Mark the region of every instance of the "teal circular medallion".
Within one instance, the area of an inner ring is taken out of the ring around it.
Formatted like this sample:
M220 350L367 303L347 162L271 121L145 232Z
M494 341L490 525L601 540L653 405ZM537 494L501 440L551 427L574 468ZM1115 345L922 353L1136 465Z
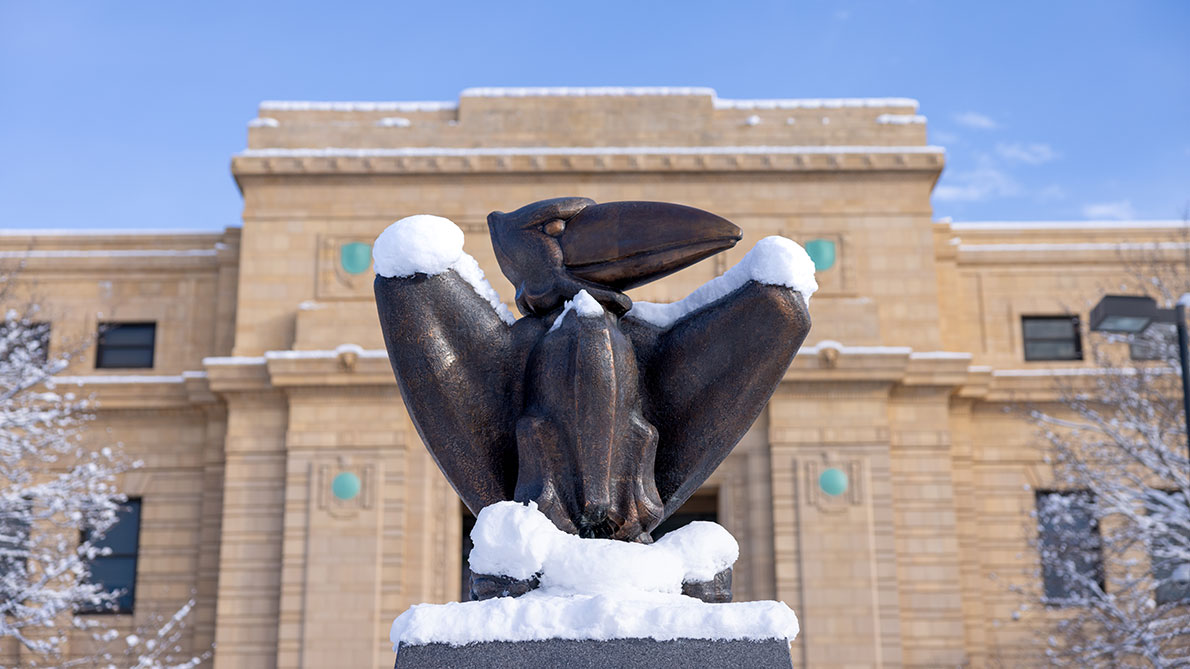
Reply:
M359 274L367 271L371 264L371 246L363 242L351 242L340 246L340 264L343 270L351 274Z
M833 496L841 495L847 491L849 482L846 473L837 468L828 468L820 474L818 483L821 489L827 494Z
M350 500L354 498L359 494L361 487L361 483L359 478L355 473L349 472L342 472L335 476L331 486L333 495L337 498L343 500Z
M804 248L814 263L816 271L822 271L830 269L836 263L836 245L834 241L823 239L815 239L806 243Z

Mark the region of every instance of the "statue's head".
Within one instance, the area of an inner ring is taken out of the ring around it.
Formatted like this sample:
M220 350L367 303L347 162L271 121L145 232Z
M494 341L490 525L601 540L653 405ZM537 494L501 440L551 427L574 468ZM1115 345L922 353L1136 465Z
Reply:
M741 230L726 219L695 208L665 203L628 201L597 204L588 198L554 198L530 204L510 213L492 212L488 217L489 230L500 269L517 289L517 305L524 314L546 315L582 289L599 288L588 291L613 312L622 313L630 303L622 292L679 270L735 245L741 239Z

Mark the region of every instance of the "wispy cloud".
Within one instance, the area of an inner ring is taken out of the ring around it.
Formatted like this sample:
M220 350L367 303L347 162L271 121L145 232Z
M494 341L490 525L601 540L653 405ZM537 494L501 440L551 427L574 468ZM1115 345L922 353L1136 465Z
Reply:
M958 143L960 138L958 134L941 130L935 130L931 129L930 131L932 139L943 144L953 144Z
M1056 184L1052 184L1040 189L1036 194L1037 199L1041 201L1055 201L1065 199L1068 195L1066 191L1062 186Z
M998 128L998 123L988 116L974 111L969 111L957 114L954 117L955 122L965 127L987 130Z
M1037 165L1043 164L1057 159L1059 155L1052 147L1044 143L1027 143L1019 142L1007 143L1001 142L996 145L995 150L998 155L1006 161Z
M1023 190L1020 184L1007 173L993 166L986 165L975 169L956 173L942 184L936 187L933 194L938 201L949 202L976 202L1001 197L1011 197L1021 195Z
M1097 220L1127 220L1136 218L1135 212L1130 200L1121 200L1110 202L1094 203L1088 204L1083 206L1082 211L1085 218Z

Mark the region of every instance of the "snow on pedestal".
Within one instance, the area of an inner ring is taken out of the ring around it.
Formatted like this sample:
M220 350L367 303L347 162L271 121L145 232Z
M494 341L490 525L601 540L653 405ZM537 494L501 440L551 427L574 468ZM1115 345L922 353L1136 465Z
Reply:
M503 641L649 639L664 641L679 639L733 640L793 640L800 629L794 612L782 602L769 601L713 604L680 594L683 581L706 581L735 562L739 546L727 531L715 523L694 522L649 545L601 539L585 539L560 531L532 503L500 502L480 511L472 535L471 569L476 573L527 579L537 574L541 587L519 597L500 597L482 601L414 606L394 620L389 637L394 645L442 643L457 646L480 642Z

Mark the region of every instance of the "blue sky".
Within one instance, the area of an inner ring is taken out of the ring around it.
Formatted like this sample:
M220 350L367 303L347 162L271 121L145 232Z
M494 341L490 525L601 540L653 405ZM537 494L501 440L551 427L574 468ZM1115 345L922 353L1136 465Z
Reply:
M0 0L0 228L100 227L217 229L238 224L241 200L229 172L230 156L244 147L247 123L260 100L453 100L468 86L711 86L724 98L896 96L917 98L929 122L931 142L946 147L948 165L934 197L935 216L963 220L1179 219L1190 201L1190 2L999 1L809 2L489 1L419 2L44 2Z

